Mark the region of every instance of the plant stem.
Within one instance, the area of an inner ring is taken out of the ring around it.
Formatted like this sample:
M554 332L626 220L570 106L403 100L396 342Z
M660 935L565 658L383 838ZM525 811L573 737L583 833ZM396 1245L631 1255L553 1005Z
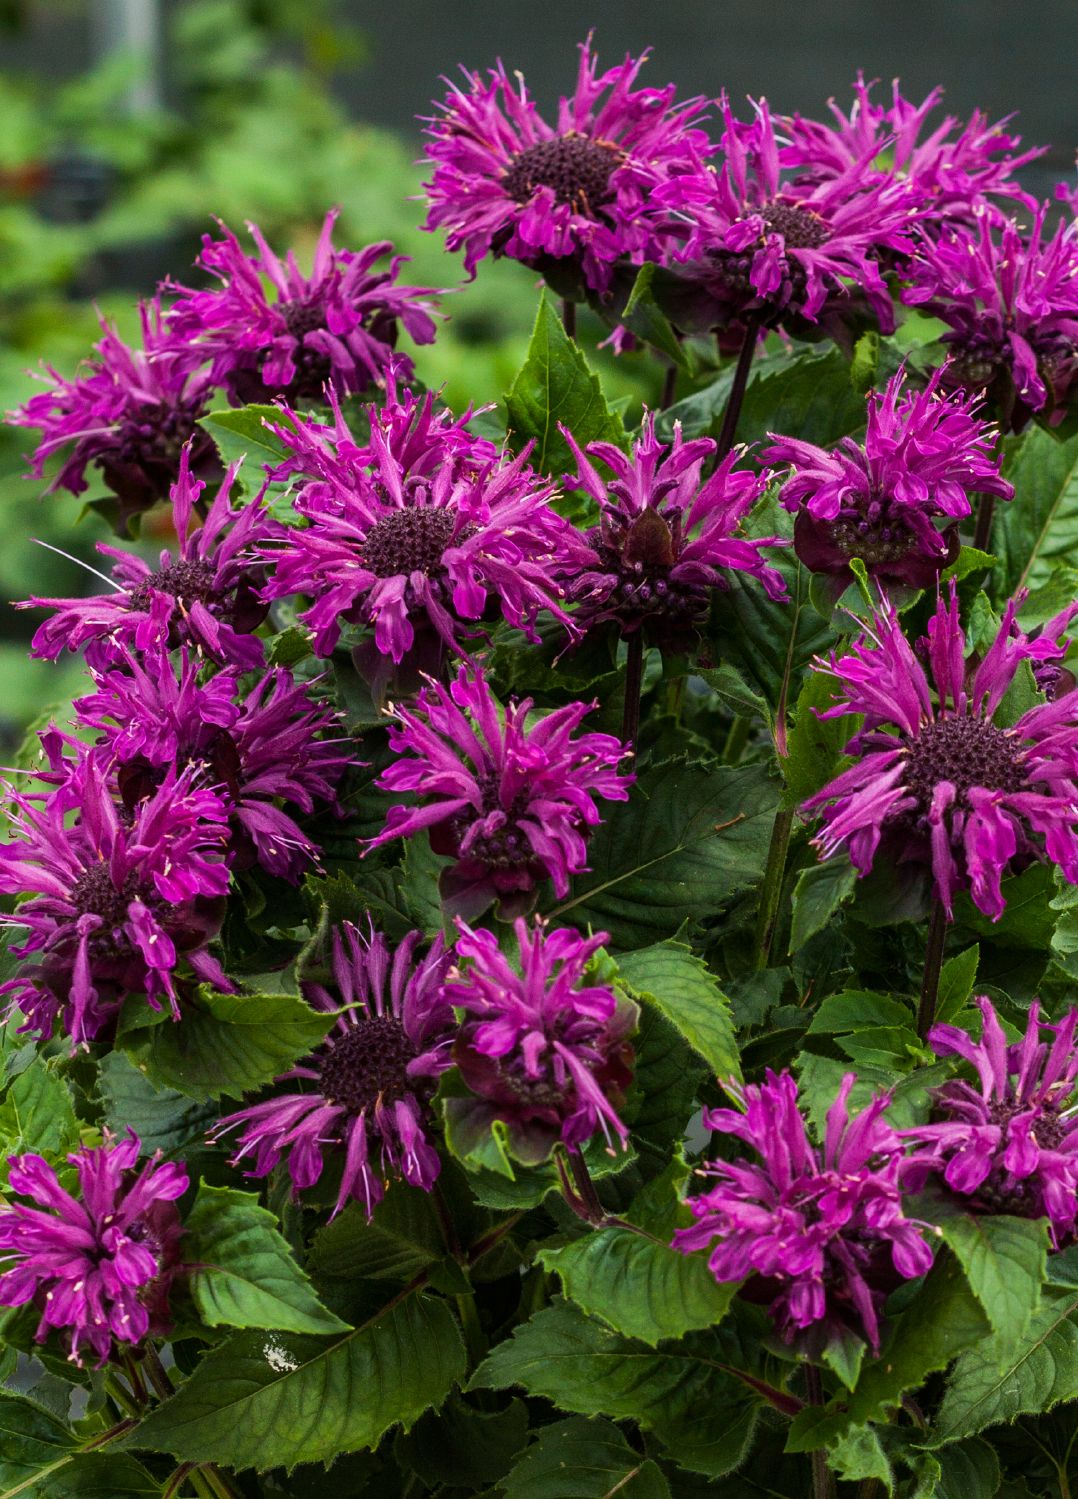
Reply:
M978 503L973 544L975 549L985 552L990 552L995 503L995 495L981 492L978 497Z
M835 1479L828 1467L826 1450L822 1448L811 1451L811 1459L813 1482L813 1499L836 1499L836 1490ZM809 1404L822 1407L824 1401L820 1371L815 1365L808 1364L805 1368L806 1385Z
M428 1194L435 1211L444 1242L448 1253L459 1262L462 1257L462 1249L448 1205L439 1185L435 1184Z
M144 1358L147 1372L150 1381L158 1397L163 1400L175 1393L175 1387L156 1350L152 1343L147 1343Z
M733 720L728 731L722 752L722 759L725 764L736 765L740 760L748 739L750 724L748 717L743 715L738 715Z
M760 970L769 966L779 909L794 815L793 809L780 809L775 818L760 895L755 937L755 967Z
M946 913L938 895L934 895L928 933L917 1020L917 1033L921 1040L925 1038L935 1019L938 996L938 990L949 923Z
M665 410L674 403L676 396L678 373L678 367L674 364L670 364L666 370L658 410Z
M484 1358L488 1349L488 1343L479 1318L474 1293L460 1293L454 1298L460 1319L471 1367L477 1366Z
M627 652L625 691L621 737L623 742L632 745L633 751L637 750L637 739L639 731L644 651L642 630L638 629L626 638Z
M562 320L565 333L571 340L576 338L576 303L566 297L562 302Z
M130 1393L123 1385L115 1373L106 1373L104 1382L106 1392L120 1411L127 1417L138 1417L142 1412Z
M239 1499L236 1491L214 1463L207 1463L201 1469L201 1474L206 1481L214 1499Z
M717 461L721 463L733 446L741 407L760 330L760 316L752 313L747 320L744 338L736 366L718 443Z
M190 1470L188 1478L195 1493L201 1499L218 1499L208 1480L205 1470L195 1467Z

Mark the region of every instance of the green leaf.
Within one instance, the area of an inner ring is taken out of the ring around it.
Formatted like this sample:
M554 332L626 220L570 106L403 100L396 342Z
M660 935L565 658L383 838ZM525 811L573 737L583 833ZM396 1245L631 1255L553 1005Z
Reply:
M933 1432L933 1443L941 1445L972 1435L998 1423L1013 1421L1020 1414L1046 1412L1059 1403L1078 1396L1078 1291L1059 1296L1046 1293L1041 1308L1018 1347L996 1335L963 1352L953 1370Z
M308 1053L322 1040L335 1021L332 1015L314 1011L300 997L284 995L227 995L201 991L198 1000L186 1002L181 1022L168 1020L123 1030L132 1008L125 1009L118 1041L138 1069L146 1074L156 1085L174 1089L197 1100L227 1096L238 1098L270 1081ZM144 1000L133 1000L135 1022L146 1020Z
M610 931L614 947L626 952L674 935L686 923L714 913L728 898L762 878L779 787L762 765L704 768L678 760L652 768L639 778L626 809L613 811L588 842L589 870L575 879L573 897L556 908L554 918L569 917L576 925Z
M928 1374L942 1368L965 1349L983 1340L987 1331L987 1322L957 1265L949 1256L940 1254L917 1295L903 1313L884 1343L880 1356L865 1371L848 1405L855 1423L876 1418L882 1410L898 1402L904 1392L921 1384Z
M825 998L814 1015L809 1027L808 1034L841 1034L879 1026L908 1026L914 1017L909 1005L886 996L866 991L843 991Z
M893 1476L890 1462L874 1429L870 1426L862 1425L853 1428L829 1450L828 1464L837 1477L849 1482L877 1480L884 1485L888 1493L892 1492Z
M198 422L208 433L217 447L223 462L228 465L246 458L250 463L262 466L267 464L278 465L284 460L287 451L282 443L264 424L267 420L278 426L287 422L284 414L277 406L256 404L239 408L228 408L211 411Z
M809 670L797 699L793 723L788 734L786 755L782 758L782 767L788 790L787 804L796 807L819 791L849 763L843 754L844 748L861 723L860 716L846 714L835 718L823 719L820 714L834 706L839 696L835 682L823 673Z
M1062 443L1038 425L1030 425L1020 438L1008 442L1004 474L1016 488L1015 500L996 505L992 547L999 560L993 576L996 597L1003 601L1024 586L1036 588L1048 581L1055 565L1070 561L1078 548L1078 435Z
M403 1187L387 1193L370 1222L359 1203L350 1203L341 1214L316 1232L307 1255L307 1268L316 1279L355 1280L363 1279L405 1282L444 1256L444 1245L427 1193Z
M174 1397L153 1410L123 1443L124 1447L166 1452L185 1462L215 1461L236 1469L292 1468L299 1463L331 1462L341 1454L375 1446L395 1424L408 1430L425 1410L439 1406L465 1371L465 1352L456 1323L444 1302L414 1294L389 1307L361 1328L335 1340L245 1331L209 1353Z
M47 1474L69 1460L77 1441L69 1429L54 1416L32 1401L7 1391L0 1391L0 1489L5 1495L13 1490L20 1491L21 1485L44 1479Z
M853 893L857 874L845 852L823 862L810 865L800 872L794 889L790 949L793 953L803 947L810 937L825 927L839 908Z
M187 1220L184 1255L192 1269L188 1281L198 1313L206 1325L269 1329L315 1334L345 1331L348 1326L321 1304L283 1236L278 1232L276 1215L259 1206L257 1195L203 1183Z
M619 975L635 995L661 1011L719 1078L740 1077L740 1061L729 1001L705 963L685 944L668 941L622 955L618 963Z
M79 1142L79 1127L67 1082L40 1057L14 1079L0 1105L0 1138L4 1154L20 1154L30 1151L53 1157L65 1154Z
M157 1086L136 1067L122 1051L109 1051L101 1061L98 1076L99 1088L105 1107L105 1120L113 1131L120 1132L129 1127L138 1135L144 1153L149 1155L159 1150L166 1154L183 1151L185 1147L202 1138L207 1128L219 1117L220 1111L215 1105L200 1103L173 1089Z
M620 320L622 324L667 357L681 369L691 374L693 365L691 347L680 339L656 300L651 286L658 269L654 263L645 263L638 271Z
M722 1348L714 1332L692 1334L680 1342L655 1350L607 1329L568 1302L554 1302L517 1329L512 1337L497 1345L472 1378L470 1388L522 1386L531 1395L544 1396L565 1410L586 1415L601 1413L617 1419L632 1419L656 1434L681 1466L717 1478L741 1462L755 1426L756 1410L743 1385L721 1370Z
M566 334L547 294L542 295L525 364L519 371L505 400L511 445L517 450L534 439L531 462L538 471L558 476L575 471L576 464L557 426L563 423L581 447L601 439L625 447L627 438L624 426L607 405L598 378L590 368L580 348Z
M686 1255L646 1235L621 1228L605 1228L589 1234L561 1248L541 1250L538 1257L545 1267L558 1273L566 1296L588 1314L599 1318L619 1332L653 1346L664 1339L680 1337L688 1331L717 1325L725 1315L737 1285L716 1283L702 1255Z
M813 1406L794 1418L787 1443L787 1451L807 1451L845 1436L852 1428L883 1417L888 1409L898 1404L905 1392L920 1385L931 1372L944 1368L960 1353L985 1339L989 1327L956 1262L946 1252L937 1256L936 1262L913 1300L896 1321L877 1358L867 1365L854 1392L821 1410Z
M936 1022L953 1023L971 997L976 979L980 955L979 945L975 944L945 962L941 970L936 1010Z
M458 1396L451 1396L441 1411L424 1415L410 1432L395 1439L394 1453L398 1466L407 1474L415 1474L433 1490L442 1485L476 1491L501 1479L527 1440L529 1413L523 1401L513 1400L504 1410L486 1411L475 1409Z
M590 1419L570 1418L542 1427L530 1448L521 1456L499 1486L506 1499L615 1499L670 1499L670 1488L656 1464L633 1450L615 1425L601 1418Z
M161 1484L135 1459L128 1454L102 1452L76 1454L57 1471L50 1474L44 1486L23 1491L19 1499L135 1499L139 1496L153 1496L158 1499L162 1491Z
M840 350L833 348L822 355L815 349L794 358L784 366L749 383L738 422L737 441L748 444L765 442L771 434L793 434L800 440L826 447L866 425L865 394L851 381L851 366Z
M784 577L789 598L785 600L769 600L755 580L740 572L729 573L728 587L715 593L707 635L713 658L730 661L776 711L781 704L784 718L795 703L813 657L826 651L835 638L831 627L810 602L811 575L800 563L790 547L769 551L768 560ZM746 533L753 537L774 536L792 538L792 520L772 494L766 494L746 522ZM801 727L814 736L838 735L837 720L813 726L806 717ZM849 734L856 720L850 720Z
M673 1026L657 1009L645 1004L642 1008L633 1044L635 1056L634 1071L625 1118L631 1127L634 1139L665 1153L673 1143L681 1140L694 1107L696 1091L708 1069Z
M1039 1307L1047 1260L1048 1241L1046 1221L1003 1216L976 1215L950 1211L949 1205L934 1206L923 1214L938 1225L943 1238L960 1262L970 1286L1003 1347L1023 1339Z

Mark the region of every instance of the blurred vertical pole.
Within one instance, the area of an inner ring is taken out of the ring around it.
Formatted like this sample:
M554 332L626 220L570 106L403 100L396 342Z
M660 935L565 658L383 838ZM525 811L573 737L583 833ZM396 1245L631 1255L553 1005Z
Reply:
M159 109L163 102L161 70L162 50L161 0L92 0L92 22L96 56L101 61L119 53L138 59L139 67L126 92L125 105L131 115L146 114Z

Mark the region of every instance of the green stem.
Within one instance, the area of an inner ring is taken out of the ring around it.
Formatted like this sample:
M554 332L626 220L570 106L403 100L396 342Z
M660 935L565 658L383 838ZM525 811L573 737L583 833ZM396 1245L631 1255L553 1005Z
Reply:
M119 1380L116 1374L107 1372L104 1383L106 1392L116 1406L127 1417L137 1417L141 1415L140 1409L130 1393Z
M636 753L639 730L644 656L642 629L638 629L626 638L627 654L623 716L621 736L623 743L630 744Z
M826 1450L822 1448L810 1452L813 1481L813 1499L836 1499L836 1486L834 1476L829 1470ZM808 1400L811 1405L821 1406L825 1403L820 1372L816 1365L806 1365L805 1372Z
M715 460L720 463L733 447L741 408L751 366L759 336L761 322L758 314L753 314L747 319L744 338L739 355L726 407Z
M217 1465L212 1463L206 1463L201 1470L214 1499L240 1499L236 1491L221 1472Z
M973 544L974 548L983 552L990 552L995 504L995 496L984 492L978 495L978 504Z
M750 722L748 716L738 715L733 720L728 731L722 752L722 759L725 764L736 765L740 760L748 739L750 728Z
M769 966L779 910L794 816L793 809L779 809L775 818L760 895L755 937L755 967L760 970Z
M454 1222L440 1185L436 1183L428 1194L434 1207L439 1226L447 1251L454 1260L460 1261L462 1257L462 1249Z
M934 894L928 933L917 1020L917 1034L923 1040L934 1022L938 1000L938 990L949 924L945 910L938 896Z
M159 1399L165 1400L175 1393L175 1387L153 1344L147 1343L145 1347L144 1359L149 1379Z
M665 410L674 403L676 396L678 373L678 367L674 364L670 364L666 371L658 408L660 411Z
M169 1479L160 1499L176 1499L188 1477L197 1466L193 1463L182 1463L174 1472Z
M488 1350L488 1343L479 1317L474 1292L458 1294L455 1298L467 1349L470 1367L475 1367L483 1360Z
M569 338L575 340L576 334L576 303L567 298L562 300L562 319L564 331Z
M208 1480L205 1470L196 1467L191 1470L188 1477L195 1494L201 1499L220 1499L215 1493Z

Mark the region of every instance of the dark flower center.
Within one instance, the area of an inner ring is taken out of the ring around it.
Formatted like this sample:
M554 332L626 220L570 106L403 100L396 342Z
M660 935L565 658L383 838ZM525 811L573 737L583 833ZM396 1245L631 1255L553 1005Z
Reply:
M326 1100L355 1115L374 1106L380 1098L385 1106L391 1104L413 1089L405 1071L417 1054L399 1021L394 1015L362 1015L344 1034L338 1034L330 1044L321 1063L320 1076L321 1091Z
M509 808L503 808L500 795L501 778L497 771L490 771L478 779L482 808L480 816L485 817L496 811L505 811L506 821L502 827L477 839L470 845L467 857L481 862L491 869L517 869L533 863L535 859L530 843L519 827L518 820L527 810L528 796L526 791L519 793ZM475 810L466 809L452 819L453 830L458 843L477 819Z
M615 618L624 629L633 630L647 622L658 643L673 644L668 635L683 633L707 608L709 589L672 576L680 555L681 539L677 525L673 528L655 508L649 506L623 531L596 529L587 538L600 559L596 569L582 578L572 594L580 606L578 621L584 626Z
M289 334L298 340L302 340L305 335L325 328L326 324L324 307L318 301L285 301L277 304L277 311L283 319Z
M777 199L772 199L757 211L771 231L782 235L787 249L815 249L827 242L831 233L830 227L820 215L806 206Z
M830 533L835 545L849 557L859 557L868 565L899 561L908 556L917 546L917 538L911 530L900 522L892 522L885 517L874 521L862 517L841 519L831 524Z
M155 572L129 594L130 608L147 611L151 606L153 592L161 592L174 598L179 603L189 605L196 602L209 606L219 601L219 594L215 585L215 570L210 563L200 560L179 560Z
M1039 1114L1033 1123L1031 1130L1032 1137L1040 1148L1055 1151L1073 1126L1073 1122L1062 1118L1058 1107L1050 1099L1039 1106ZM993 1100L988 1105L989 1116L992 1123L1004 1129L1017 1114L1027 1113L1029 1104L1010 1100Z
M941 781L949 781L956 787L958 804L966 807L966 796L972 786L1013 794L1026 786L1026 778L1019 759L1019 745L1012 735L984 719L973 716L952 716L932 721L921 728L916 738L910 741L905 782L927 812L934 790Z
M165 462L171 468L178 464L181 448L195 434L198 411L161 402L137 407L119 423L114 457L121 464L154 468Z
M122 888L118 888L113 881L107 864L103 861L92 866L79 875L71 889L70 900L80 915L92 914L101 918L106 928L110 930L123 924L127 919L129 903L140 895L137 878L129 874Z
M514 156L502 182L506 193L519 203L527 203L538 189L544 187L551 189L557 202L570 206L579 214L592 214L611 199L610 176L624 159L623 153L615 146L575 134L568 134L532 145Z
M442 572L444 552L453 538L456 519L455 513L447 508L413 506L395 510L379 519L367 534L363 550L363 558L369 570L379 577L407 576L417 570L432 578ZM474 530L465 526L457 539L462 540Z

